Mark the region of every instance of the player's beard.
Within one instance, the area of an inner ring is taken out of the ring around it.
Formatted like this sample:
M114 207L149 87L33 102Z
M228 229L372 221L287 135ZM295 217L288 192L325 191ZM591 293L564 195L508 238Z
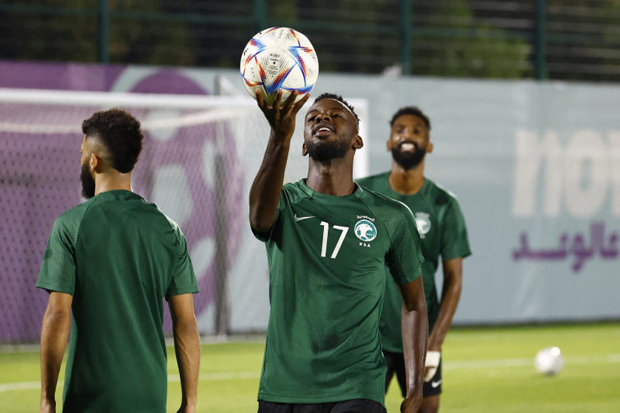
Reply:
M348 145L340 141L333 142L320 142L316 143L312 142L306 142L306 147L308 155L316 162L325 162L339 158L344 158L348 150Z
M95 196L95 183L94 179L91 174L87 163L83 163L81 171L80 178L82 185L82 195L85 199L89 199Z
M424 158L426 154L426 148L420 148L418 144L414 142L406 142L411 143L415 146L415 151L411 153L401 151L402 142L399 146L392 148L392 155L394 160L402 167L406 170L412 169L420 164Z

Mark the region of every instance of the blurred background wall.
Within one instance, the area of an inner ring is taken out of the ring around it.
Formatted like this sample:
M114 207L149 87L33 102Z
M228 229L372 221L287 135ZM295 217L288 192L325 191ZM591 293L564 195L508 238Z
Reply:
M368 173L384 172L390 165L390 155L385 149L390 117L400 106L418 105L431 117L435 151L428 157L427 176L456 193L466 217L474 256L465 260L464 290L454 323L482 324L619 319L620 309L616 303L620 272L620 86L615 84L620 78L620 3L612 1L325 1L48 1L0 3L0 87L7 88L245 96L237 67L242 49L255 31L273 25L289 25L309 36L318 53L322 72L313 95L335 91L358 103L365 120ZM265 122L257 122L242 146L238 141L228 146L230 173L215 187L211 171L212 157L190 158L190 154L178 155L175 165L197 164L198 191L183 192L185 175L177 175L155 150L142 156L149 168L137 177L169 175L165 188L140 182L136 186L144 196L155 201L190 234L206 221L204 233L188 237L193 261L203 275L198 310L201 332L211 334L265 330L268 314L268 282L264 246L251 236L247 222L247 193L268 136ZM24 171L25 160L40 159L41 146L16 135L0 136L0 224L0 279L5 287L0 294L0 341L29 341L37 338L47 294L33 289L46 240L55 216L80 202L77 161L71 152L74 139L79 142L79 116L66 119L78 128L76 136L57 139L62 171ZM218 268L215 227L224 210L232 228L226 242L230 265ZM39 204L27 200L41 189L20 178L62 173L49 190L66 196L47 195ZM224 209L205 207L228 186L235 189ZM196 131L205 149L212 138L208 131ZM169 142L183 149L186 142L181 134ZM303 167L288 178L293 181L304 176ZM224 325L217 324L220 311L227 312ZM162 137L147 135L154 148ZM226 296L224 309L217 305L217 296ZM195 198L206 187L207 199ZM298 165L307 162L296 152ZM145 120L159 114L141 113Z

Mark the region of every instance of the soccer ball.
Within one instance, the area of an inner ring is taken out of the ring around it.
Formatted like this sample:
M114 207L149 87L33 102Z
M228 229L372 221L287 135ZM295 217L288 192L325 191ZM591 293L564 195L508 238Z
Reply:
M256 34L247 44L242 54L240 64L240 71L245 86L249 94L255 98L255 90L259 89L263 94L267 103L272 103L278 89L282 90L282 102L284 102L295 89L299 92L298 100L311 91L317 79L319 70L318 58L312 45L306 36L294 29L283 27L272 27Z
M564 365L564 360L558 347L551 347L549 348L545 348L539 351L536 356L535 361L535 366L539 373L547 375L554 375L560 372Z

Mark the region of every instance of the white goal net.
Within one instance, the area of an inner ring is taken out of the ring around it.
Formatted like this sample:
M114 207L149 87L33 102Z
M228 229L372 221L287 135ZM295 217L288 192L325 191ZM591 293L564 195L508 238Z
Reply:
M195 298L196 312L202 334L221 334L265 330L268 317L268 278L264 246L250 234L248 219L248 200L249 188L261 162L269 134L269 125L250 97L198 96L0 89L0 232L0 327L0 342L36 341L47 296L34 288L45 245L54 220L58 215L81 202L80 165L81 122L96 111L116 107L128 110L141 122L145 137L142 154L133 174L133 190L154 203L181 226L186 236L201 291ZM298 118L298 127L292 143L285 181L292 182L307 176L307 159L301 156L303 108ZM367 173L367 156L363 150L356 155L356 177ZM367 102L349 99L362 119L367 119ZM167 314L166 330L171 326Z

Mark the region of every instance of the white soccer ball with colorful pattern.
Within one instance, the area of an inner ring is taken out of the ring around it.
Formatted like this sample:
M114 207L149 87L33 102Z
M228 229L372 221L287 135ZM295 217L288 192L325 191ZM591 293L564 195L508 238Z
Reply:
M282 89L282 103L296 89L299 93L298 100L311 91L318 77L319 69L318 59L314 49L308 38L301 33L293 29L284 27L272 27L256 34L247 44L242 54L240 64L240 71L246 88L249 94L255 98L255 90L260 89L268 103L272 102L278 89Z
M564 360L561 353L560 349L557 347L551 347L540 350L537 354L535 360L535 366L539 373L547 375L554 375L559 373L563 368L564 364Z

